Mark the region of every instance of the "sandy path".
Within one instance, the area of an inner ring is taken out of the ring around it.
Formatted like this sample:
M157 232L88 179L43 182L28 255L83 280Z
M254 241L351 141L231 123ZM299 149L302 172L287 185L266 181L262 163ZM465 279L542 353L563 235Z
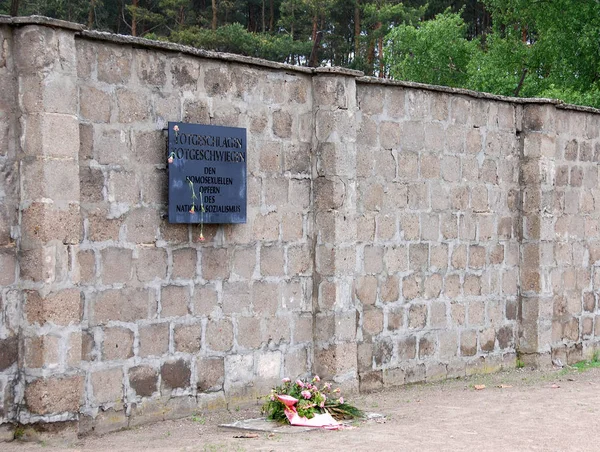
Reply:
M117 451L154 450L183 451L187 450L200 451L418 451L591 451L600 450L600 368L584 372L566 371L543 372L518 370L506 373L433 384L417 385L352 398L351 402L365 410L387 415L385 422L368 421L360 423L357 427L340 431L318 431L290 434L260 434L258 438L242 439L233 437L243 433L219 428L217 424L238 419L258 417L258 408L254 406L230 412L201 413L193 419L166 422L98 437L90 437L66 445L23 443L0 444L1 450L25 452L48 450ZM482 390L474 390L475 384L487 386Z

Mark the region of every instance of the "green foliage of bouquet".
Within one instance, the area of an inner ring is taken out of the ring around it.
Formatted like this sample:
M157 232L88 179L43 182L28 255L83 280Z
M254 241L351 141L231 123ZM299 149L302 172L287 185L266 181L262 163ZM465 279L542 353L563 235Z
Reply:
M288 421L285 413L286 405L276 396L289 396L298 400L295 406L298 415L311 420L315 415L329 413L336 421L364 417L362 411L344 401L339 388L332 390L332 383L323 383L319 389L320 378L316 376L311 380L297 380L293 382L288 378L284 378L281 385L272 389L262 408L268 419L284 423Z

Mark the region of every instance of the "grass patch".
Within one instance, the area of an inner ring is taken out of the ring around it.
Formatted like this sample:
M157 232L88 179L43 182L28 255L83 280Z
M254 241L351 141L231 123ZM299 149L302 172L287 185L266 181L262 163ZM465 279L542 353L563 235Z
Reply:
M571 367L579 371L583 371L594 368L600 368L600 352L595 351L591 359L589 360L585 360L574 363Z

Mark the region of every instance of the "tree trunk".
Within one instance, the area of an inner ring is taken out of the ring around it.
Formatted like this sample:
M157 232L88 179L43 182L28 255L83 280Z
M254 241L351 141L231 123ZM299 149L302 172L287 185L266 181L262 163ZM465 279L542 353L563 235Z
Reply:
M217 26L217 0L212 0L212 17L211 28L214 32L216 30Z
M378 46L379 66L379 78L384 78L385 76L385 71L383 53L383 37L379 37L378 40Z
M360 52L360 35L361 31L360 8L360 0L356 0L354 11L354 59L359 58Z
M316 35L314 41L313 40L313 45L308 65L310 67L317 67L318 65L318 50L322 36L322 31L319 31Z
M19 4L19 0L12 0L11 2L10 15L13 16L18 16Z
M269 31L272 32L273 32L274 26L274 0L270 0L270 10L269 27Z
M95 6L96 0L90 0L89 10L88 15L88 20L87 27L88 29L92 29L94 24L95 18Z
M266 32L265 31L265 23L266 25L265 18L265 0L262 0L262 33Z
M313 43L315 42L317 38L318 22L318 17L316 12L313 17L312 28L311 41L312 39Z
M131 35L133 36L137 36L137 25L136 12L138 4L138 0L133 0L132 4L134 8L132 10L132 16L131 31Z

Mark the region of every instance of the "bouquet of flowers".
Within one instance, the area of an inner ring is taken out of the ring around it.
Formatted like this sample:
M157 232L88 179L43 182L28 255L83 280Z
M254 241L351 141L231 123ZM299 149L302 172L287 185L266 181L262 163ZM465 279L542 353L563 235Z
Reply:
M292 418L295 414L302 419L309 420L318 415L327 415L336 420L350 419L363 417L363 413L355 407L345 402L340 393L340 389L332 389L331 383L324 383L319 388L320 378L316 376L310 380L297 380L293 382L288 378L284 378L281 385L272 389L262 409L269 419L281 422L293 423Z

